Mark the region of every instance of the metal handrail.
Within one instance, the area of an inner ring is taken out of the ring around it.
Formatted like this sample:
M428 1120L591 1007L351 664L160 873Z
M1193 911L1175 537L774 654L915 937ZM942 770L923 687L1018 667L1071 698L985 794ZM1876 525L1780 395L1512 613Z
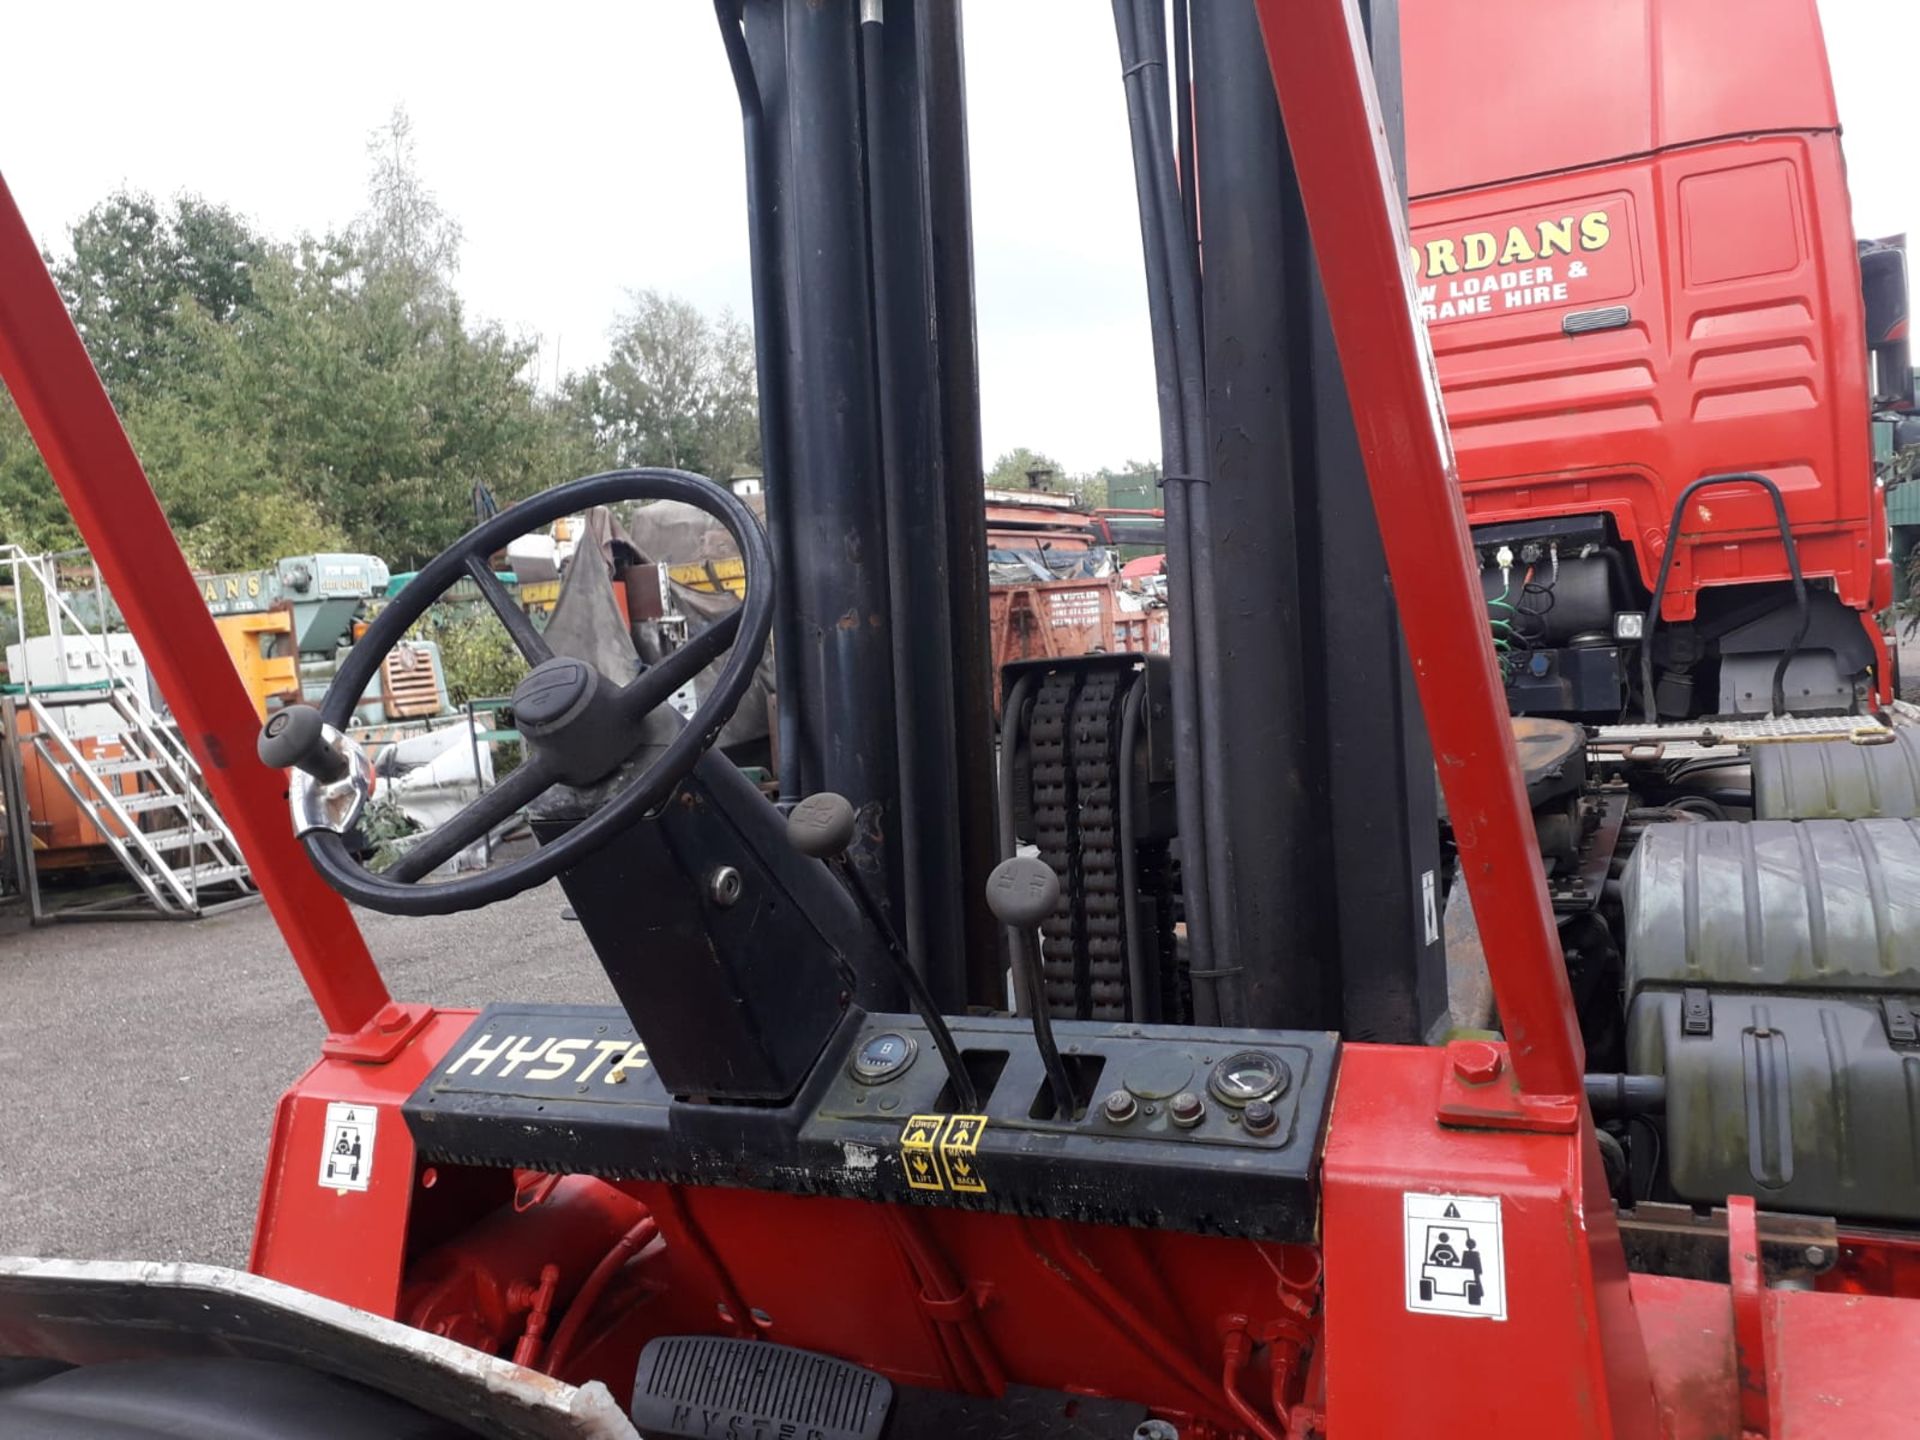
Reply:
M34 741L43 751L50 739L63 754L68 764L53 763L49 768L79 806L87 810L104 808L123 833L117 835L106 826L96 827L125 868L159 905L165 903L155 891L152 881L157 874L189 908L197 904L197 886L190 892L146 838L131 814L120 805L120 796L96 776L84 755L37 699L29 694L27 703L36 722ZM86 776L86 785L96 793L92 800L84 796L74 772ZM142 862L139 866L127 862L129 846ZM194 824L190 814L187 821L190 831Z
M132 835L142 834L46 709L41 698L95 691L139 738L169 790L177 794L188 833L184 883L173 866L143 840L135 839L132 849L141 861L163 874L167 884L188 907L197 909L203 844L196 836L209 831L205 852L215 865L246 866L236 837L205 790L201 770L170 719L153 705L134 676L119 664L104 634L90 630L60 591L53 555L31 555L15 544L0 544L0 561L10 568L19 639L23 649L28 640L22 569L39 585L46 607L48 635L55 640L62 681L51 685L35 684L29 670L7 688L26 699L43 730L53 735L73 765L88 774L88 787L98 794L110 815ZM70 637L85 643L99 659L107 677L100 681L75 681L65 678L68 667L65 641ZM94 590L103 623L107 614L107 597L97 566L94 570ZM58 764L54 770L77 803L93 808ZM125 847L101 829L125 867L139 879L139 867L128 863Z

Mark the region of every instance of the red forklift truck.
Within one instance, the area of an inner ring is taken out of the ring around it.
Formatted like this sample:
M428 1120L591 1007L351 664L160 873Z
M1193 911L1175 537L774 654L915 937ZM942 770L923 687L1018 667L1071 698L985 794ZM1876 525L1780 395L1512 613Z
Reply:
M1163 435L1173 652L1016 666L993 744L958 11L955 6L716 0L745 137L769 523L704 477L642 468L565 483L477 525L381 612L319 706L256 719L23 220L0 190L0 369L242 844L329 1031L318 1059L279 1104L247 1273L190 1265L0 1260L0 1434L521 1436L1562 1437L1897 1436L1914 1427L1916 1143L1904 1109L1917 1038L1897 819L1745 823L1687 809L1679 777L1597 760L1577 727L1510 722L1416 294L1408 276L1393 7L1334 0L1112 6L1136 166ZM365 868L344 839L368 790L367 758L343 735L352 702L422 607L463 576L479 587L529 664L513 703L526 763L383 873ZM541 632L495 583L487 558L515 536L600 504L653 498L691 502L728 526L748 573L739 611L645 668L598 584ZM620 1002L597 1008L506 999L475 1013L390 997L345 902L423 918L481 906L557 878ZM780 674L781 796L773 803L710 748L772 635ZM1437 921L1452 874L1470 895L1498 1030L1451 1034L1456 964ZM435 865L522 805L540 846L490 871L437 879ZM689 722L663 702L723 655L720 676ZM1695 0L1737 30L1748 8Z

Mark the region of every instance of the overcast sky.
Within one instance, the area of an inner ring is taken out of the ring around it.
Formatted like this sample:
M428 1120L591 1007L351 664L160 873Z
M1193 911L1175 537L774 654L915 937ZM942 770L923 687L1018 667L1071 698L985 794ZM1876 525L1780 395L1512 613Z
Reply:
M35 233L57 248L70 223L117 186L198 194L232 205L277 237L346 225L363 205L366 137L400 103L411 113L424 177L465 233L461 287L473 311L542 341L543 378L599 360L608 326L630 289L655 286L706 306L750 310L738 108L706 0L549 1L542 6L454 6L339 0L318 8L225 3L50 5L11 0L0 26L8 64L0 92L0 167ZM1157 452L1157 431L1125 116L1108 0L974 0L965 7L984 429L988 456L1024 443L1081 470ZM1857 233L1920 232L1920 113L1907 80L1920 53L1920 4L1913 0L1820 0L1846 136Z

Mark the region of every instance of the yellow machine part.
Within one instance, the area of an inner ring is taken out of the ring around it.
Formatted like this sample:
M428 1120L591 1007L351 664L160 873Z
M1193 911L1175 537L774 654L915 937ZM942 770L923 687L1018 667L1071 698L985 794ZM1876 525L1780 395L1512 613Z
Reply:
M670 567L668 574L674 582L695 590L713 593L725 591L743 599L745 592L746 580L744 563L738 557Z
M522 607L530 611L550 611L557 601L560 589L560 580L554 580L520 583L517 587L517 594Z
M300 695L297 655L293 653L293 617L288 610L214 616L215 624L260 719L265 720L270 699L281 698L297 701Z

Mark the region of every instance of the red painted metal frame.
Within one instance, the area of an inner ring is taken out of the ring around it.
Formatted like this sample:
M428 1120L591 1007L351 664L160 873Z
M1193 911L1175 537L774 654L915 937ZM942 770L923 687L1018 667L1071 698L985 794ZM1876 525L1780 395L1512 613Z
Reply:
M1534 1436L1649 1439L1657 1433L1654 1387L1611 1201L1585 1109L1571 1135L1528 1129L1469 1128L1441 1123L1429 1107L1442 1074L1485 1058L1462 1050L1349 1044L1343 1047L1340 1078L1321 1175L1327 1409L1337 1436ZM1405 1197L1434 1192L1498 1198L1505 1320L1418 1312L1408 1302ZM1715 1384L1726 1373L1707 1364L1683 1377L1688 1384ZM1401 1380L1385 1381L1381 1357L1397 1357L1407 1367Z
M1581 1093L1584 1053L1544 883L1504 698L1494 682L1496 667L1432 358L1406 267L1408 232L1386 145L1364 34L1351 0L1258 0L1260 17L1337 342L1350 388L1369 482L1420 697L1512 1058L1517 1116L1543 1105L1559 1129Z
M637 1200L664 1242L630 1266L638 1291L616 1278L595 1314L576 1323L573 1343L552 1371L572 1382L629 1382L640 1346L657 1335L748 1335L851 1359L905 1383L996 1396L1010 1383L1130 1399L1180 1421L1182 1434L1237 1435L1287 1432L1319 1334L1320 1260L1314 1249L1183 1233L723 1187L567 1179L551 1189L515 1186L504 1172L419 1164L400 1108L465 1030L472 1012L439 1012L398 1058L379 1066L322 1058L282 1100L266 1174L251 1269L271 1278L468 1341L513 1342L500 1317L529 1310L545 1264L559 1264L559 1310L587 1280L582 1224L605 1254ZM340 1192L316 1183L329 1102L376 1107L380 1116L369 1190Z
M285 781L256 759L257 718L162 511L11 193L0 176L0 371L178 724L239 844L336 1044L375 1056L416 1020L414 1014L393 1006L346 903L313 871L289 823Z

